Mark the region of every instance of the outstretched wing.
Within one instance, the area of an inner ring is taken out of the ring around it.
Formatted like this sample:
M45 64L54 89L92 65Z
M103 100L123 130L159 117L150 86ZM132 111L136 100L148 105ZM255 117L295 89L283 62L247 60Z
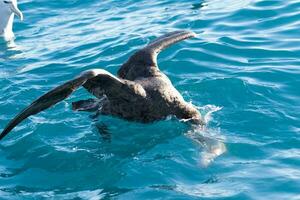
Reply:
M83 73L79 76L74 79L67 82L62 85L57 87L53 89L36 100L26 108L12 120L9 123L0 135L0 140L6 136L11 130L25 119L30 116L38 113L52 106L68 97L71 93L75 91L78 87L87 85L90 92L95 93L92 87L90 82L94 81L95 78L102 80L103 85L102 90L106 87L114 87L121 88L124 83L119 79L108 72L104 70L100 69L96 69L94 70L90 70ZM100 87L94 87L98 89Z
M154 75L157 70L157 55L163 50L171 45L188 38L195 37L196 35L195 33L188 31L176 31L164 35L154 40L150 44L136 52L133 56L131 56L127 62L122 65L118 72L118 76L130 80L134 80L139 77L149 77Z

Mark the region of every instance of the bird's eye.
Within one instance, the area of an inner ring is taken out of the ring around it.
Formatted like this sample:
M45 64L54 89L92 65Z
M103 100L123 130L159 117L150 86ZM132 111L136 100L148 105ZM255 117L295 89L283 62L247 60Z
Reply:
M3 2L7 4L12 3L9 1L4 0Z

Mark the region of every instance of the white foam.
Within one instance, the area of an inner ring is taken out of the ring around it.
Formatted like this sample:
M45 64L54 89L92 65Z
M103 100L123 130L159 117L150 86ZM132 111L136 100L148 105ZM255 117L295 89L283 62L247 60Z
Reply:
M212 113L216 112L222 109L223 108L218 106L207 104L209 105L201 106L203 107L198 107L198 108L202 114L203 116L204 122L207 124L211 121L212 117L211 118L212 114Z
M186 135L203 148L203 150L200 156L199 162L200 166L205 167L209 166L216 158L226 152L226 147L223 141L226 139L220 134L220 130L207 127L198 126L194 126L193 129L186 133ZM206 105L202 107L198 107L198 108L203 115L204 121L205 121L207 125L212 119L212 113L216 112L222 109L222 107L220 107L213 105Z

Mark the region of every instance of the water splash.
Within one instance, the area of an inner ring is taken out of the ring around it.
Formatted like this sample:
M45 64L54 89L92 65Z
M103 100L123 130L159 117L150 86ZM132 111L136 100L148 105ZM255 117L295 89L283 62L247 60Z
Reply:
M186 135L203 148L203 150L200 156L199 166L206 167L210 165L215 159L221 155L226 152L226 147L224 143L223 144L224 138L225 137L221 136L220 131L212 129L208 127L206 127L194 126L193 129L187 132ZM216 112L222 109L222 107L220 107L213 105L205 105L207 106L200 107L198 108L203 115L203 119L207 125L212 119L212 113Z
M206 105L202 107L198 107L198 108L203 116L203 119L206 124L208 124L212 119L212 117L211 117L213 113L218 111L222 109L223 108L218 106L212 105L208 104L210 105Z

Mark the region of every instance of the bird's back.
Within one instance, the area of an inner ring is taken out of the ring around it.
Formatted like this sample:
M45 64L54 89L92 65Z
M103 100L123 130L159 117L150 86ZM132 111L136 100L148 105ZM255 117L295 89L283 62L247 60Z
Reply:
M147 78L142 78L134 81L140 84L145 89L147 96L148 100L145 101L147 105L144 105L149 107L149 113L154 116L158 119L164 118L170 115L174 115L181 118L189 118L198 117L199 113L196 108L192 105L186 102L182 96L178 91L172 84L168 77L164 74L161 71L159 76Z

